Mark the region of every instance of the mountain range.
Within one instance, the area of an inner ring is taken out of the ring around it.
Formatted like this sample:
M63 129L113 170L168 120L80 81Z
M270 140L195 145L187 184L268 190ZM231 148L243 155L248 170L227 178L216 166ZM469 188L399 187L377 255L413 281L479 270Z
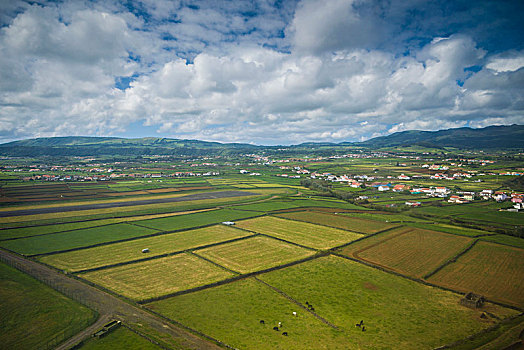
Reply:
M524 149L524 125L515 125L506 126L491 126L477 129L465 127L436 131L423 131L413 130L394 133L390 135L373 138L363 142L321 143L305 143L289 146L260 146L242 143L225 143L150 137L133 139L114 137L86 137L80 136L37 138L16 141L0 144L0 155L7 156L73 156L106 155L203 155L216 154L214 155L236 154L262 150L273 152L285 150L298 152L310 149L320 150L353 148L376 149L416 146L434 148L451 147L461 149Z

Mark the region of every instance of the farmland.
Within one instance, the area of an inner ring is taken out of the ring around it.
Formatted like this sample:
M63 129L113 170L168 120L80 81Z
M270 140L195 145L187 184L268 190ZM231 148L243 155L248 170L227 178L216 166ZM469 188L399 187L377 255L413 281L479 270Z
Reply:
M307 257L313 255L314 251L306 249L269 238L260 236L200 250L196 250L195 253L236 272L245 273L269 268Z
M350 245L341 250L342 254L359 259L411 276L419 278L432 271L467 247L474 241L470 238L457 236L439 232L406 227L400 229L389 231L374 237L370 240L362 240L354 245Z
M278 214L279 217L302 221L317 224L343 229L365 234L375 233L389 228L394 227L394 225L388 224L382 222L370 220L348 217L349 216L330 214L321 213L310 211L304 211L302 212L295 212L282 214Z
M215 282L233 276L233 274L193 255L186 253L181 254L102 270L80 274L79 276L133 300L140 300L158 297L179 291Z
M455 262L442 269L429 279L431 282L467 292L471 291L481 294L498 301L521 307L524 307L524 296L522 292L524 285L524 250L495 244L486 242L479 242L469 251Z
M290 242L317 249L327 249L360 238L360 234L350 232L318 225L279 218L275 217L266 216L253 219L244 220L237 223L238 227L289 241Z
M147 257L182 251L192 248L234 239L250 235L247 232L222 225L216 225L199 229L191 230L145 238L69 252L44 256L39 260L61 269L71 272L88 269L140 259ZM141 252L143 248L148 248L150 252L145 255Z
M456 342L451 348L467 350L495 344L502 349L516 339L524 326L519 315L524 309L522 296L523 266L522 212L508 211L512 205L508 200L500 202L476 198L463 205L449 204L447 198L403 191L379 191L376 185L401 183L410 187L447 187L451 194L484 187L511 193L504 180L488 171L518 172L522 164L511 158L485 169L476 163L463 162L447 175L466 172L474 178L447 180L429 178L436 173L423 165L458 162L454 155L377 153L361 150L352 153L313 157L291 149L270 149L266 155L244 154L189 158L168 156L132 157L123 160L71 158L73 176L83 176L85 181L66 178L67 170L49 170L57 180L42 180L39 174L52 166L34 168L45 160L5 159L4 177L0 177L0 249L8 249L27 261L78 284L96 290L135 309L130 315L149 309L161 314L157 328L143 326L140 317L128 319L124 326L100 341L86 341L83 348L156 348L143 337L159 340L164 348L184 347L161 331L165 328L189 327L200 342L213 337L220 345L241 349L430 349ZM488 301L482 308L470 309L459 304L463 293L471 291L485 296ZM36 307L33 316L41 325L56 315ZM76 310L65 308L63 319L74 320ZM404 204L412 200L422 202L419 208ZM43 285L34 288L36 294L45 294ZM362 319L366 329L354 325ZM413 178L401 181L401 173ZM352 188L350 180L363 184ZM272 329L282 322L278 332ZM88 175L99 180L86 180ZM477 159L488 157L479 153Z
M332 328L267 286L254 279L243 280L214 288L151 303L146 306L154 310L238 348L273 348L280 347L288 349L318 348L335 349L360 348L388 348L400 346L406 349L425 349L448 343L489 326L493 321L486 322L481 320L478 312L458 305L459 296L452 293L441 291L336 257L329 256L258 276L264 281L277 288L301 303L309 302L315 306L315 312L336 326ZM490 310L501 317L515 313L490 304ZM287 331L290 336L284 337L270 328L282 321L281 331ZM367 328L365 333L354 325L362 319ZM444 335L441 330L441 324L446 324L454 330ZM297 318L292 315L293 311L297 312ZM265 324L261 325L258 320L264 320Z
M2 328L1 337L2 343L0 347L4 349L20 349L45 348L48 344L54 346L53 339L59 335L66 338L76 333L95 321L97 315L85 307L65 297L61 294L19 271L0 263L0 297L2 301L0 305L0 323Z

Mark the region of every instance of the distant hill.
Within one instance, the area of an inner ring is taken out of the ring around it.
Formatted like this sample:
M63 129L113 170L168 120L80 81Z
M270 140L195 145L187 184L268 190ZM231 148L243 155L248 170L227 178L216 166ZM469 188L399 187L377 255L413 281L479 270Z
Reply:
M524 149L524 125L512 125L510 126L492 126L480 129L462 128L434 131L407 131L395 133L387 136L374 138L363 142L355 143L348 142L336 143L321 142L317 143L312 142L291 146L261 146L239 143L225 143L150 137L132 139L113 137L56 137L29 139L0 144L0 155L9 156L86 156L97 155L120 156L165 155L197 156L206 155L231 155L263 150L271 153L276 152L280 154L303 154L309 150L328 154L332 151L342 151L356 147L377 149L404 146L418 146L437 149L444 147L452 147L466 149Z
M471 149L493 149L524 148L524 125L513 125L509 126L493 126L477 129L469 128L465 127L438 131L418 131L414 130L399 132L386 136L374 138L357 144L359 145L374 148L418 145L436 148L447 147L451 147Z

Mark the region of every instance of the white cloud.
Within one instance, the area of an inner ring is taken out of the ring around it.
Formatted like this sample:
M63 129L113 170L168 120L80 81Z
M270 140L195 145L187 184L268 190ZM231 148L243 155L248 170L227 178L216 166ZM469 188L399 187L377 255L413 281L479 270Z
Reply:
M310 141L334 141L357 140L413 128L430 130L467 125L488 125L492 123L524 123L524 72L521 52L511 52L491 56L467 35L438 36L405 55L379 48L387 36L383 31L388 27L377 18L375 9L366 8L368 2L335 0L328 3L310 0L300 3L292 19L289 7L281 13L267 3L260 3L258 13L247 17L241 14L251 8L248 2L242 2L237 10L224 3L206 3L199 9L185 7L178 2L145 0L138 3L154 20L148 19L139 11L132 14L119 5L105 5L95 2L89 7L80 2L71 2L66 5L29 6L15 16L9 25L0 29L0 86L0 138L81 134L124 134L131 123L155 127L161 135L212 140L277 144ZM132 80L124 91L117 89L114 82L127 76ZM287 21L286 38L278 37L278 32L284 30ZM167 32L178 40L163 40ZM178 19L176 24L165 20L174 16Z

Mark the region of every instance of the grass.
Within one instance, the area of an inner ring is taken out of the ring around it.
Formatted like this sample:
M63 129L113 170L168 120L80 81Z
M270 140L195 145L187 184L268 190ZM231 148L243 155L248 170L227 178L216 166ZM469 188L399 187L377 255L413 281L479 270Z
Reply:
M168 231L184 229L218 223L225 221L232 221L259 215L258 213L238 211L230 209L221 209L212 211L173 217L134 222L137 224L148 227L164 231Z
M348 336L348 348L403 349L429 349L461 339L492 325L494 320L486 321L480 318L481 311L465 308L459 304L460 295L427 286L354 262L332 256L317 259L298 265L264 274L260 278L301 302L309 301L315 308L316 312L342 329ZM516 311L490 304L486 308L499 317L505 317L516 314ZM363 319L367 330L363 332L353 325Z
M263 236L258 236L248 239L224 244L196 251L197 254L211 260L220 265L237 272L242 273L246 273L269 268L301 259L314 254L316 252Z
M80 348L82 350L94 350L115 349L138 350L157 350L161 348L148 341L148 340L138 335L125 327L119 327L119 328L111 332L101 339L91 338L84 343Z
M366 239L358 242L358 248L349 246L340 251L345 255L355 258L411 276L419 278L432 271L463 250L473 241L469 238L439 232L412 228L408 228L400 231L389 231L382 235L380 241L373 240L369 242Z
M517 306L524 307L524 295L522 292L524 289L524 250L520 249L487 242L479 242L469 251L455 262L447 266L432 276L429 280L434 283L465 292L471 291L486 296L487 298Z
M501 234L497 234L497 235L482 237L481 240L486 241L488 241L501 244L513 246L519 248L524 249L524 238L522 238L506 235Z
M157 233L157 230L137 226L124 223L117 224L52 234L48 235L31 237L14 240L0 242L0 246L24 255L28 255L43 254L58 251L84 247L86 246L142 236Z
M270 211L286 209L298 207L291 201L278 201L272 200L274 201L268 201L257 203L251 204L247 204L233 207L236 209L243 210L248 210L266 212Z
M233 348L246 349L348 349L349 340L343 333L332 329L315 318L310 314L303 311L287 299L256 280L250 278L189 294L183 295L152 303L146 306L170 318L189 326L224 342ZM272 329L278 322L282 322L282 331L287 331L290 336L286 337ZM292 316L293 311L298 312L297 318ZM259 320L264 320L265 324L260 324Z
M144 300L211 283L233 276L233 274L191 254L185 253L177 255L97 271L79 274L79 276L100 285L126 297L136 300Z
M415 223L411 223L410 226L437 231L466 236L474 237L482 235L494 234L491 232L489 232L475 229L456 226L452 225L442 224L433 224Z
M29 276L4 264L0 264L0 309L1 349L31 349L46 348L56 335L72 336L95 321L96 314L92 311L57 292Z
M143 258L158 255L185 250L196 247L228 240L249 235L247 232L222 225L216 225L209 227L139 239L91 248L46 256L42 256L39 260L45 263L70 272L99 267ZM147 254L141 253L143 248L148 248L151 252Z
M265 216L236 222L238 227L275 237L316 249L328 249L352 241L361 237L360 234L350 232L328 227L302 222L278 218L276 217Z
M382 214L372 212L368 213L350 213L342 214L352 217L370 219L377 221L387 222L394 223L401 222L399 223L412 222L426 222L428 221L418 218L412 217L407 215L399 214Z
M296 220L343 229L366 234L374 233L389 228L394 227L394 225L376 221L350 217L342 215L321 213L312 211L303 211L297 212L277 214L277 216L294 220Z

